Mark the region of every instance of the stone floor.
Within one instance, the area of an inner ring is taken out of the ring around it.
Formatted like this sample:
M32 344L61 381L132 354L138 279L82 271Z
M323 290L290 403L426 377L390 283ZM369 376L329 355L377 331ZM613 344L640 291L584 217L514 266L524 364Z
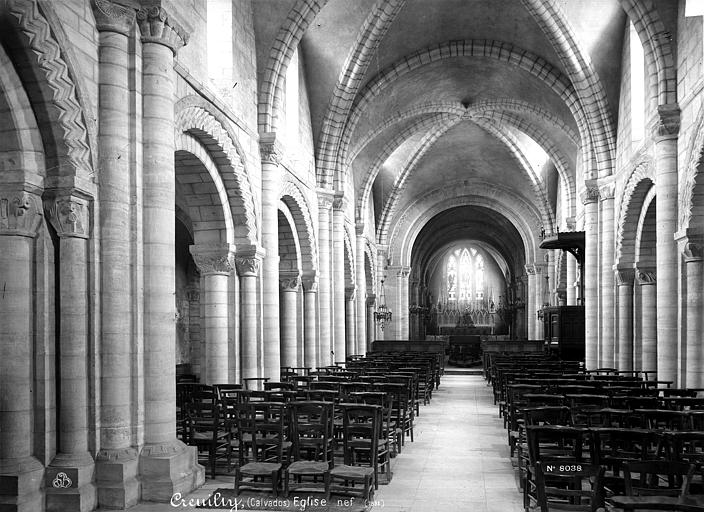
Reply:
M491 397L491 390L480 375L446 374L443 378L440 389L434 392L431 404L422 408L415 427L415 443L407 442L401 454L392 461L393 479L389 485L380 486L375 496L374 512L422 512L445 511L496 512L523 512L522 501L508 454L506 436ZM205 486L184 499L206 499L215 489L232 486L233 478L225 476L206 480ZM129 511L142 512L191 511L196 507L161 504L141 504Z

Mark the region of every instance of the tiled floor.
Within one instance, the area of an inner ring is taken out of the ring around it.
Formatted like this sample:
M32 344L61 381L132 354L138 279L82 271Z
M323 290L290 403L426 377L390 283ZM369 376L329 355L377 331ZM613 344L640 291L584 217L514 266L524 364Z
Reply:
M433 512L437 511L488 512L523 512L522 501L508 454L506 434L492 401L491 392L480 375L457 375L445 374L439 390L434 391L432 402L421 409L415 428L415 443L406 442L402 453L392 461L393 479L389 485L380 486L375 496L374 512ZM184 499L205 499L217 488L232 487L232 477L220 477L214 480L206 479L206 485ZM182 506L174 507L167 504L140 504L130 512L193 511L194 507Z

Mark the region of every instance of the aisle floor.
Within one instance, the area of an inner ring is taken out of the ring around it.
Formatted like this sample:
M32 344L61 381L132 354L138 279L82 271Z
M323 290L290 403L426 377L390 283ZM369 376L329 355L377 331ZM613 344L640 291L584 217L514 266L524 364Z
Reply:
M508 453L506 434L492 399L491 390L480 375L445 374L439 390L434 391L432 403L421 408L415 427L415 442L407 441L401 453L392 462L393 478L389 485L381 485L374 498L373 512L425 512L448 511L489 512L523 512L522 501ZM224 476L207 480L204 486L185 498L186 502L197 499L204 500L217 488L232 487L233 477ZM194 507L144 503L132 508L130 512L192 511Z
M444 375L439 391L434 391L432 403L421 409L415 428L415 442L406 444L401 454L394 460L393 479L389 485L380 487L376 494L374 512L427 512L436 511L515 512L523 511L522 501L509 457L506 434L493 402L491 390L480 375Z

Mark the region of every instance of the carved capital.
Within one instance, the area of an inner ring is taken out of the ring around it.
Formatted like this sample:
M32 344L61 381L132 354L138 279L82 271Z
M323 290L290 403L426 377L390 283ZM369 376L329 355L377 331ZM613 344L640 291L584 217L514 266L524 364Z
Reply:
M683 252L683 255L686 263L690 263L699 262L704 260L704 240L700 241L688 241L685 245Z
M345 300L347 301L351 301L355 300L356 296L356 287L349 287L345 288Z
M576 230L576 221L574 217L569 217L565 219L565 223L567 230L572 231Z
M407 267L399 267L401 268L397 268L397 272L396 274L398 278L402 278L403 279L408 277L411 269Z
M0 235L12 235L34 237L41 222L42 217L41 200L37 195L26 191L18 191L14 192L3 192L0 196Z
M531 275L535 275L536 273L536 268L534 264L526 264L525 267L526 274Z
M613 181L608 183L602 184L598 187L598 197L600 201L602 201L610 199L614 199L615 195L615 184Z
M193 303L200 302L200 289L194 286L189 286L186 290L186 295L189 302Z
M366 306L369 307L374 307L376 303L376 295L374 294L368 294L366 297Z
M651 285L656 284L656 273L655 269L646 269L636 268L635 270L636 280L639 285Z
M599 198L599 188L595 186L587 186L580 194L581 202L585 205L591 203L597 202Z
M235 264L238 275L244 277L258 276L260 268L265 252L263 249L257 246L253 246L243 247L239 246L235 258Z
M635 270L627 268L615 269L615 274L616 282L617 286L633 286L635 278Z
M260 156L262 163L271 163L277 165L281 162L282 156L282 149L277 141L275 133L266 133L261 135L259 144L260 150Z
M680 109L678 104L666 104L662 105L658 105L657 116L656 121L653 127L653 139L676 137L679 133L680 125Z
M332 205L334 211L341 211L345 210L347 203L347 201L343 194L335 194Z
M315 293L317 292L318 285L317 276L315 275L304 275L301 279L301 284L303 288L304 292L308 292Z
M52 196L44 202L45 211L49 221L56 231L59 237L88 238L90 229L89 210L89 204L87 200L75 196L69 193Z
M333 207L334 193L332 190L324 189L318 189L317 192L318 205L319 209L324 210L329 210Z
M301 284L301 280L298 274L291 274L281 273L279 280L280 288L282 291L286 291L297 292Z
M218 245L191 245L189 249L198 269L202 275L229 275L234 269L234 246L227 244L220 244Z
M364 234L365 227L365 223L360 221L359 221L355 223L355 233L358 237L362 237Z
M137 12L136 17L141 33L141 41L144 43L152 43L161 44L171 49L174 54L181 48L188 43L189 33L187 29L180 23L174 19L173 15L161 6L155 5L150 7L143 7Z
M96 22L96 27L99 32L116 32L126 36L129 35L131 28L135 21L136 16L136 12L132 9L125 7L108 0L91 0L91 5Z

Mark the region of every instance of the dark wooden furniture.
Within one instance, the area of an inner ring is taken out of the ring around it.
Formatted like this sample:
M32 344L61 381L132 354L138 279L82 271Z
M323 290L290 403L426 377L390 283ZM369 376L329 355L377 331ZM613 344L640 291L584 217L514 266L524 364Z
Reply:
M542 309L544 326L544 339L551 351L555 352L558 357L563 360L572 360L583 361L585 356L585 319L583 306L551 306Z

